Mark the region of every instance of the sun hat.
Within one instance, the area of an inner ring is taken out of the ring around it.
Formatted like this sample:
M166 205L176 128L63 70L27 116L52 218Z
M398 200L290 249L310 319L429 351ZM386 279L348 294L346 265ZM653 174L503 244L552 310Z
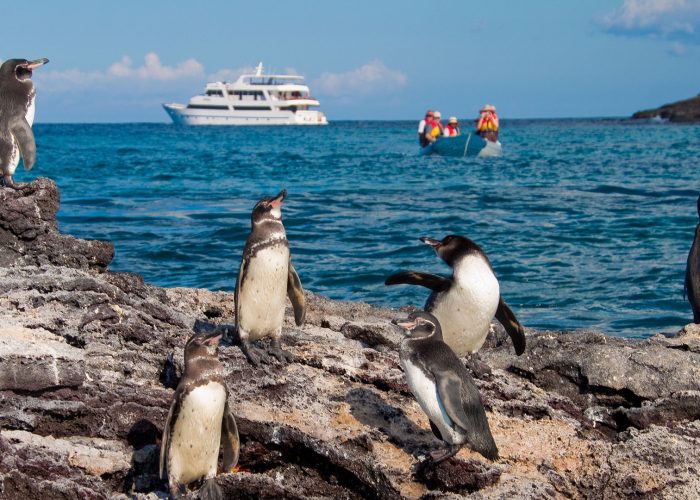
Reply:
M433 111L431 110L427 110L425 114L425 116L431 116L433 115Z
M438 111L434 111L434 117L437 118L441 118L441 113Z
M451 116L448 121L448 123L456 123L458 122L456 117L452 116Z
M480 112L489 111L494 112L496 111L496 107L493 105L489 104L485 104L481 110L480 111Z

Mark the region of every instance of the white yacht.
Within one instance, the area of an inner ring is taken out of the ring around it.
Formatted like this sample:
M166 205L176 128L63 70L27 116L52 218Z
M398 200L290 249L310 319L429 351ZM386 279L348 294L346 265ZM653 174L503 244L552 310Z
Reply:
M320 105L318 100L310 96L310 91L302 76L264 74L262 62L258 64L255 74L242 74L234 83L214 82L206 84L205 94L192 97L187 105L174 103L162 105L175 124L194 125L328 125L327 117L320 111L312 109Z

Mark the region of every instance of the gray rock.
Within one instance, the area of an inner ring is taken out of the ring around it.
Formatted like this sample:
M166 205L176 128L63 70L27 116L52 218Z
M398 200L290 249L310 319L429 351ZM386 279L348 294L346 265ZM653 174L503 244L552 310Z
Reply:
M528 351L518 358L498 324L480 355L491 368L491 377L476 380L501 458L492 463L465 447L456 457L422 476L412 473L416 463L442 444L433 436L426 417L408 390L395 348L400 338L389 323L408 311L373 307L363 303L338 302L307 292L307 325L297 329L289 310L283 333L285 347L294 354L294 363L254 369L235 345L224 344L219 351L241 437L240 472L219 474L217 480L228 498L540 498L547 497L598 498L644 497L693 498L700 495L697 335L687 329L683 336L642 341L618 339L589 331L572 334L528 331ZM181 370L183 345L196 328L230 330L235 323L232 293L190 289L164 289L148 285L136 274L106 272L107 259L90 266L89 246L76 239L85 261L60 255L68 247L36 243L51 232L54 243L66 237L53 232L58 195L52 183L40 180L22 187L19 193L1 190L3 198L22 205L22 211L0 203L0 254L14 256L0 263L0 341L14 346L16 330L27 336L23 353L16 347L9 358L24 353L27 364L9 365L33 374L29 390L19 374L0 390L0 497L11 499L136 498L151 499L167 497L157 473L160 435ZM162 376L170 356L170 375Z
M28 184L16 183L17 189L0 189L0 249L0 266L21 265L40 265L50 263L56 265L86 269L105 270L113 258L114 254L113 246L108 242L79 240L73 237L60 234L57 229L56 214L60 205L58 189L52 179L40 178Z
M69 345L61 338L42 330L32 330L22 327L7 327L0 327L0 390L27 391L40 391L52 388L81 386L85 378L85 363L83 351Z

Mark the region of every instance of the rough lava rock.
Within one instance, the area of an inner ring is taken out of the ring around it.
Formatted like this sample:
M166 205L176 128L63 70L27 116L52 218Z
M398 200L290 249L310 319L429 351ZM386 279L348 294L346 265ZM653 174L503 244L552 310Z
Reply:
M40 178L30 183L16 183L16 189L7 188L0 191L0 266L23 265L39 266L49 264L84 269L105 270L115 255L113 247L109 242L80 240L70 236L59 234L57 227L56 216L60 203L59 191L52 179Z
M626 340L591 332L527 332L528 350L518 358L497 323L479 358L493 368L489 377L477 381L501 458L493 463L466 448L434 470L413 473L417 462L440 444L431 433L427 419L407 388L395 348L401 336L390 323L410 309L382 309L359 303L333 301L307 291L307 325L295 328L289 307L283 341L295 358L293 363L253 369L235 344L219 348L242 441L239 473L222 473L216 478L227 498L616 498L625 497L692 498L700 496L700 376L700 331L689 325L679 337ZM0 222L0 253L12 255L0 267L0 499L165 498L165 489L158 477L160 434L181 369L183 345L195 329L234 329L233 294L199 289L163 289L146 284L138 275L106 271L110 253L91 252L102 246L61 235L54 230L58 195L52 182L41 179L15 190L0 189ZM18 202L25 221L14 225L5 222L16 219Z

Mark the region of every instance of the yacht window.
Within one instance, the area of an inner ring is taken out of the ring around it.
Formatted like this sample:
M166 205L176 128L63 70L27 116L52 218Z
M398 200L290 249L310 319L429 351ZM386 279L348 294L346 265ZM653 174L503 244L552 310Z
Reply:
M228 93L233 96L239 100L266 100L265 94L261 91L234 91Z
M234 106L234 110L241 111L270 111L271 109L270 107L262 106Z
M225 110L229 109L228 106L224 105L205 105L191 104L187 106L187 108L192 109L208 109Z
M221 90L207 90L206 95L209 96L218 96L223 97L223 91Z

